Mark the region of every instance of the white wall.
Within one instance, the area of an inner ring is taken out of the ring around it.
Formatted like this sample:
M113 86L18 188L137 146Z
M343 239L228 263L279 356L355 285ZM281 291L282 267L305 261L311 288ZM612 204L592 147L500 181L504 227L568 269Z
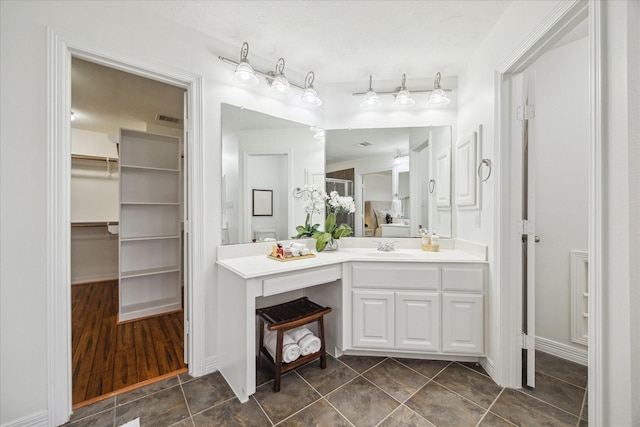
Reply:
M586 37L547 52L528 68L528 72L535 73L535 98L536 116L532 122L533 132L532 146L536 168L535 187L535 215L536 233L542 239L536 246L536 336L586 352L586 347L571 341L571 311L570 250L588 251L589 115L589 52L588 39Z
M363 175L364 193L364 197L365 201L371 200L372 201L392 201L392 174L386 174L370 173L372 174Z

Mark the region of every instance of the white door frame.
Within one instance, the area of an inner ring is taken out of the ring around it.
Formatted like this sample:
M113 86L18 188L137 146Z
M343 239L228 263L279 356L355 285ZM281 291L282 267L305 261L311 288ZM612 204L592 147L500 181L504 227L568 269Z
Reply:
M512 103L511 85L513 76L525 69L567 32L575 24L588 16L590 56L589 61L590 118L589 229L589 374L588 378L589 420L593 425L602 425L603 383L602 331L601 331L603 304L601 288L602 221L602 133L601 92L602 22L601 3L596 1L575 0L560 3L530 35L496 69L494 76L496 91L496 134L495 155L497 188L495 194L494 254L496 273L496 288L499 292L500 352L498 356L500 360L496 365L496 380L504 386L521 387L521 355L520 330L522 323L522 288L514 284L521 283L522 262L520 258L521 234L521 187L513 184L521 179L521 160L510 146L513 140L512 117L516 107Z
M185 267L189 272L186 286L189 300L186 305L190 310L186 314L189 327L189 371L192 376L204 375L204 288L203 203L202 76L166 66L149 63L102 49L80 36L60 32L49 28L47 36L47 93L48 111L47 145L46 256L47 320L48 424L53 426L65 423L71 414L72 400L70 272L70 191L71 161L70 122L71 100L71 60L73 56L103 65L184 88L188 92L190 118L184 122L188 138L187 179L189 183L187 196L188 210L191 216L185 224L185 231L190 234L188 251L191 255Z

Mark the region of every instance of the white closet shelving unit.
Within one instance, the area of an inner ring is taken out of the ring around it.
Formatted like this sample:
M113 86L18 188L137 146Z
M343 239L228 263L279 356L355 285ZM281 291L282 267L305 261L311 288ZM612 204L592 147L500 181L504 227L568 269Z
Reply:
M127 321L182 309L181 274L181 217L180 138L122 129L120 133L120 156L119 169L120 173L119 294L119 322Z

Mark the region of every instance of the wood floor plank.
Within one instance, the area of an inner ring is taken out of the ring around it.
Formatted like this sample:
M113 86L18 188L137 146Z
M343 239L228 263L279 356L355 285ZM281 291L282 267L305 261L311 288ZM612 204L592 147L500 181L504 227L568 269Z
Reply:
M135 322L134 328L135 334L136 362L138 374L138 380L143 381L159 375L158 361L156 355L150 326L148 322L144 321Z
M179 357L176 353L173 343L170 341L162 341L160 342L155 342L155 351L157 356L159 371L161 375L183 368Z
M129 323L120 324L117 326L116 351L123 351L133 349L135 349L135 338L134 323L131 322Z
M113 372L114 366L117 328L113 318L105 318L102 323L96 348L92 369L92 373L94 374L109 370Z
M136 356L135 348L129 348L131 349L116 352L115 357L114 372L113 389L116 390L138 383Z
M184 316L183 312L178 312L162 317L165 327L169 332L175 351L179 358L182 367L186 367L184 359L184 325L183 320Z
M86 393L85 400L89 400L110 392L114 390L113 384L114 380L114 373L113 369L107 371L91 374Z
M171 338L168 331L165 330L165 323L161 316L156 316L148 319L148 323L151 329L153 340L154 342L169 341Z
M84 332L80 338L77 351L73 355L72 361L73 371L72 378L73 388L73 402L80 402L86 399L86 395L89 384L92 367L93 358L94 358L99 331L93 330L89 330Z

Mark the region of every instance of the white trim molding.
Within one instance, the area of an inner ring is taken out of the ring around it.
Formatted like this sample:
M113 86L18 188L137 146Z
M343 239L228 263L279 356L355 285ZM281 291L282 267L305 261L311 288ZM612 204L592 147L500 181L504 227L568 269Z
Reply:
M28 416L13 422L7 424L3 424L2 427L44 427L48 425L49 415L47 411L45 411L32 415Z
M586 348L582 349L577 348L542 337L536 336L535 341L536 350L567 360L577 363L584 366L588 366L588 353Z
M189 184L187 198L189 217L188 278L186 285L188 289L188 362L190 375L201 376L205 371L204 355L205 301L204 270L203 181L202 90L202 76L167 66L149 63L96 48L95 44L82 37L47 28L47 87L48 109L47 174L47 236L46 256L47 318L48 426L60 425L68 421L71 410L72 379L71 375L70 238L70 187L71 165L70 121L71 101L71 60L73 56L148 78L185 88L189 96L188 108L189 116L185 123L185 131L189 137L187 179Z

